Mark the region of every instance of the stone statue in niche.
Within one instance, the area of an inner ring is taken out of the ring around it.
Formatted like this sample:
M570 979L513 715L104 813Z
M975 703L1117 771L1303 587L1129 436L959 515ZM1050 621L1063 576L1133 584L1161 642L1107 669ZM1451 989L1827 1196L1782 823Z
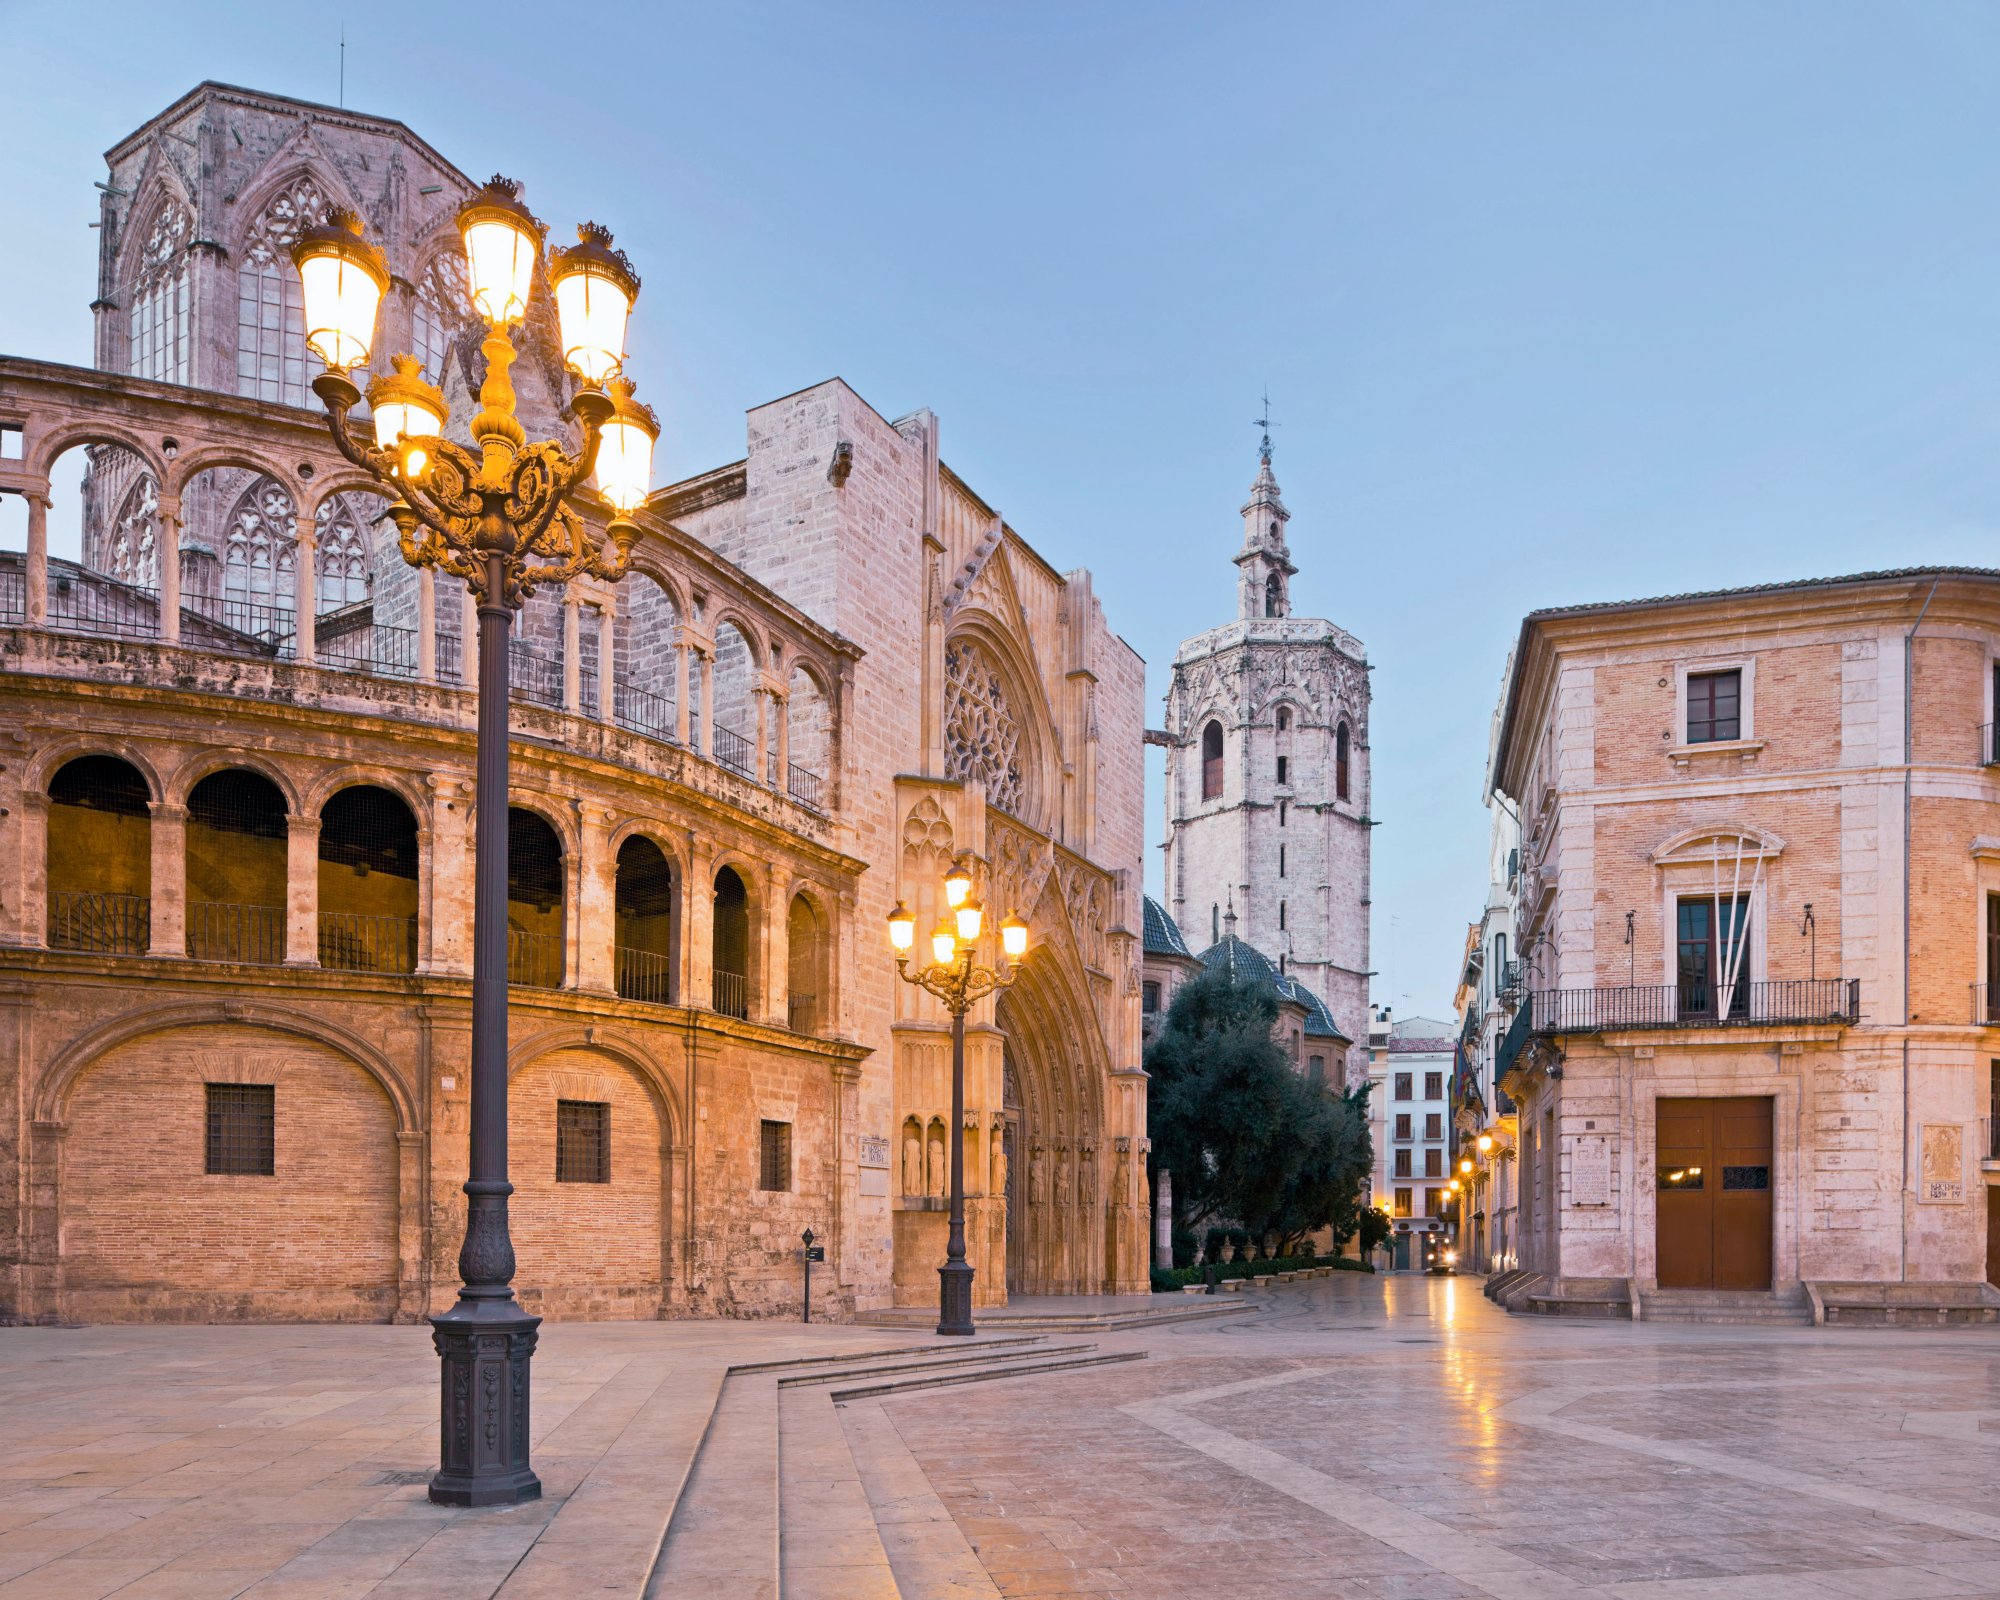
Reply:
M1002 1196L1006 1195L1007 1173L1007 1157L1002 1141L997 1137L992 1140L991 1161L990 1166L991 1172L989 1193L995 1196Z
M1059 1206L1068 1206L1073 1179L1072 1168L1067 1149L1059 1151L1056 1172L1055 1203Z
M930 1129L927 1194L934 1198L941 1198L945 1195L946 1173L945 1140L942 1124L933 1123Z
M924 1162L921 1138L913 1125L906 1127L902 1156L902 1192L906 1195L921 1195L924 1191Z
M1030 1162L1029 1193L1028 1198L1031 1204L1039 1205L1043 1202L1045 1171L1045 1162L1041 1148L1037 1146L1031 1151Z

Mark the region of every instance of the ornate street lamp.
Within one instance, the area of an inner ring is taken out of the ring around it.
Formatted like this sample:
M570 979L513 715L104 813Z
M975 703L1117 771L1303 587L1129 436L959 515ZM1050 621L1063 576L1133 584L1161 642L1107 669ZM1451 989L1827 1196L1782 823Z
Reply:
M358 436L349 419L363 395L348 373L369 363L379 302L390 281L382 253L363 238L359 219L336 210L291 252L302 278L307 343L328 367L314 382L340 452L384 484L405 561L460 577L478 602L479 631L470 1161L459 1302L431 1320L441 1365L441 1466L428 1491L433 1502L461 1505L511 1504L540 1497L541 1483L529 1465L530 1365L540 1319L522 1312L511 1289L516 1260L508 1229L507 924L509 636L513 614L537 588L587 574L615 582L625 574L637 529L627 516L645 500L657 423L621 380L624 328L639 282L604 230L586 223L574 248L553 253L548 263L566 360L583 381L570 406L582 433L580 448L526 439L508 372L516 353L507 328L526 314L546 231L521 202L516 183L496 176L458 212L473 304L488 325L472 452L443 436L449 410L411 357L399 355L368 386L374 441ZM571 501L595 471L598 494L613 509L604 545L594 540Z
M915 917L899 902L888 917L888 933L901 978L939 998L952 1016L952 1100L950 1134L950 1210L946 1261L940 1266L940 1335L971 1336L975 1331L972 1314L974 1269L966 1260L964 1217L963 1127L964 1105L964 1018L973 1004L1013 982L1029 946L1029 925L1011 913L999 923L1003 961L997 969L978 965L975 959L984 921L984 910L972 893L972 877L961 857L945 876L943 885L948 914L930 936L932 959L911 971L909 961L916 940Z

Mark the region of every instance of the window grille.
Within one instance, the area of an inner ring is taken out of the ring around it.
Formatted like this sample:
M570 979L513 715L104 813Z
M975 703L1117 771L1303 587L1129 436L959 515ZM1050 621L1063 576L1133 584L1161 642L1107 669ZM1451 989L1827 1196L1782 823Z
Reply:
M791 1123L766 1120L761 1123L759 1188L766 1191L789 1191L791 1187Z
M206 1111L206 1175L275 1176L275 1086L209 1082L205 1087Z
M607 1184L610 1180L609 1161L610 1103L557 1100L557 1119L556 1182Z

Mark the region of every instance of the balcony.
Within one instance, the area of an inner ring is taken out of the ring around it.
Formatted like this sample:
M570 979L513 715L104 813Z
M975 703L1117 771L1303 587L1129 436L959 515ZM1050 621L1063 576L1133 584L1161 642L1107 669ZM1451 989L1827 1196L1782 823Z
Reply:
M191 901L186 906L187 953L191 959L235 964L276 966L284 963L286 948L286 909L280 906Z
M672 1004L672 970L670 957L656 952L622 945L615 948L616 989L620 997L658 1004Z
M104 954L144 955L149 949L151 901L143 896L83 891L51 891L48 896L47 942L50 948Z
M717 969L712 973L712 1010L720 1014L746 1020L749 1014L748 997L748 980L746 975Z
M508 983L517 986L557 989L563 987L565 962L564 937L559 934L541 934L510 928L508 932Z
M413 973L416 967L417 919L395 915L322 912L319 917L318 958L324 968L356 972Z
M793 1033L812 1034L818 1032L818 1017L817 996L810 993L791 992L787 997L787 1027Z
M1640 986L1532 991L1528 1013L1532 1033L1543 1036L1635 1030L1800 1024L1855 1024L1859 1018L1858 980L1834 978L1736 984L1723 991L1706 984Z

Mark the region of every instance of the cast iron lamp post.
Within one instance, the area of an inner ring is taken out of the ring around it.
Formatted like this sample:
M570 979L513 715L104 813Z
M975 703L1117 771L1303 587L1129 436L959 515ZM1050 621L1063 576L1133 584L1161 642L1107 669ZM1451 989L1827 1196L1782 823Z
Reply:
M950 1209L947 1259L940 1267L940 1335L970 1336L975 1332L972 1313L974 1268L965 1259L963 1132L964 1098L964 1019L972 1004L1013 982L1029 942L1028 925L1012 913L999 924L1003 959L998 969L975 964L983 923L983 909L972 893L972 879L961 857L946 874L943 885L948 914L931 935L932 960L910 971L909 958L915 943L915 917L899 902L888 918L889 938L902 980L924 989L944 1003L952 1018L952 1100L950 1134Z
M538 586L590 575L616 582L625 573L637 529L627 515L645 501L657 424L620 378L625 325L639 281L604 229L586 223L574 248L552 252L546 264L567 364L583 381L570 406L583 436L576 451L555 440L530 443L516 413L509 325L524 316L542 258L545 228L520 202L517 184L496 176L458 212L473 305L488 325L479 411L469 425L476 453L442 437L449 414L442 396L406 354L368 384L374 442L358 436L349 419L362 394L348 373L369 363L379 302L390 281L384 259L352 214L335 210L292 249L302 280L307 343L328 367L313 383L341 454L379 479L390 495L403 558L462 579L478 602L479 631L470 1158L459 1302L431 1320L441 1365L441 1467L429 1486L432 1501L460 1505L511 1504L540 1497L541 1483L529 1465L530 1365L540 1319L522 1312L510 1287L516 1264L508 1228L507 981L509 635L513 614ZM571 501L592 473L612 512L604 544L595 541Z

